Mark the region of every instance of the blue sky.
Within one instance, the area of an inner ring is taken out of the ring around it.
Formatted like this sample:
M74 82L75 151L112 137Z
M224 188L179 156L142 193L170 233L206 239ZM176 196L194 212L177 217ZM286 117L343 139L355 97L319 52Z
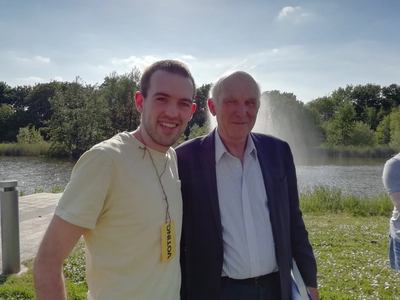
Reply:
M154 61L161 59L179 59L188 64L198 85L211 82L226 72L233 70L243 70L252 74L259 82L263 91L276 89L293 93L304 102L326 95L341 86L371 83L386 85L394 83L400 84L400 17L400 0L338 0L334 1L324 0L313 1L303 0L282 1L274 0L249 0L245 1L227 0L133 0L95 1L91 0L45 1L0 0L0 80L12 86L45 82L52 80L72 81L77 75L90 84L102 83L105 76L116 70L120 75L136 66L141 70Z

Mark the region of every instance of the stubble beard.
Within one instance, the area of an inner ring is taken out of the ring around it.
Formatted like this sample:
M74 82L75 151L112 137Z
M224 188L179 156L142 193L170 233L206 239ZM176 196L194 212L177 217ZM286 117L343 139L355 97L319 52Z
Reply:
M174 136L166 137L168 136L163 137L162 135L158 134L156 129L155 126L150 125L148 122L144 121L142 125L152 140L157 144L164 147L170 147L175 144L175 143L179 138L183 132L179 132Z

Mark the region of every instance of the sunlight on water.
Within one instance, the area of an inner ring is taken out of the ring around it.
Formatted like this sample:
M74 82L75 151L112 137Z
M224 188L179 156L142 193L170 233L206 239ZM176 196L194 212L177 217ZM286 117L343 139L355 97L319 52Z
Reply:
M53 187L59 187L63 188L67 185L75 161L67 159L55 159L39 157L10 157L0 156L0 180L18 180L18 190L28 194L34 193L36 189L42 189L45 191L49 190Z

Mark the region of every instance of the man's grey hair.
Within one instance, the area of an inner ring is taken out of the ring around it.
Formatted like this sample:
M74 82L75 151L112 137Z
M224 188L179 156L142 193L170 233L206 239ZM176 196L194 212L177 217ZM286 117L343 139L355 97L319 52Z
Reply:
M241 71L234 71L226 74L217 79L212 85L209 92L209 97L213 100L215 104L219 101L218 96L223 86L224 81L228 78L232 76L239 75L247 76L253 80L257 87L257 107L261 106L260 105L260 103L261 91L260 86L256 80L249 74L247 72Z

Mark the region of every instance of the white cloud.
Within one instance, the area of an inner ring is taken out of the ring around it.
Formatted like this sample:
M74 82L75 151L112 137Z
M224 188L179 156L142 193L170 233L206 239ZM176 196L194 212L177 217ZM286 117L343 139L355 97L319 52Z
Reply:
M133 55L129 57L125 58L117 58L115 57L111 59L110 64L106 64L98 65L97 68L104 72L110 72L115 71L118 73L122 73L130 71L133 67L137 67L141 72L147 67L153 63L160 60L167 59L172 59L180 61L184 63L191 69L191 63L195 63L196 59L194 56L180 53L166 53L165 55L159 56L148 55L146 56L137 56Z
M298 6L299 7L286 6L288 7L284 7L280 12L278 17L279 19L283 19L288 17L296 15L302 11L302 8Z
M54 77L53 81L54 79L54 81L58 81L62 82L63 81L62 77L58 76Z
M158 60L161 59L150 55L141 57L137 57L133 55L127 58L115 58L111 59L111 64L116 67L121 68L122 68L126 71L136 66L139 70L143 70L144 69L148 66Z
M41 62L49 63L50 62L50 58L47 57L37 56L36 55L35 59Z
M298 6L297 7L287 6L282 9L279 13L278 18L279 21L285 21L283 20L292 21L298 24L298 22L311 19L311 17L314 15L310 12L306 12L302 7Z
M183 55L182 58L186 60L194 60L195 58L191 55Z
M28 85L32 85L38 83L44 82L45 80L39 77L31 76L29 77L21 78L17 78L18 83L22 85L24 84Z
M8 54L10 58L16 60L20 62L27 63L32 63L36 62L45 63L50 63L50 58L41 56L30 57L25 57L19 56L16 52L10 51L9 50Z

